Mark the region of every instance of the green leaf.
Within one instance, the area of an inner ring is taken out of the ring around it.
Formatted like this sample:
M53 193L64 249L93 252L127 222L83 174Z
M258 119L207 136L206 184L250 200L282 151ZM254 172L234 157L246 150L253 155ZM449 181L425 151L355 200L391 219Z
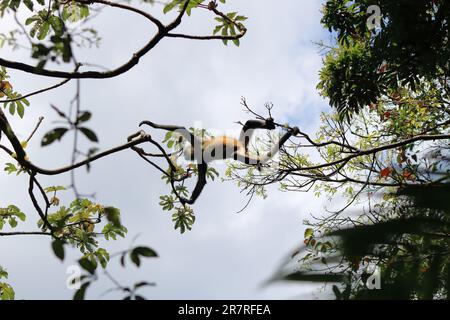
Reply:
M41 40L45 39L50 29L50 24L47 22L43 22L40 26L38 32L37 38L40 40Z
M223 25L219 25L215 27L213 31L213 35L217 34L221 29L222 29Z
M23 118L25 111L25 110L24 106L20 100L16 101L17 108L17 112L20 118Z
M67 190L66 187L62 186L50 186L52 187L48 187L43 190L47 193L52 193L54 192Z
M91 112L87 111L85 111L83 112L79 115L77 119L77 123L81 123L86 122L90 120L92 115Z
M8 277L8 273L5 269L0 266L0 279L5 278L3 279L7 279Z
M18 170L14 164L10 163L7 163L5 164L6 166L4 170L5 171L9 174L11 174L18 171Z
M95 271L97 267L92 261L85 257L78 261L79 265L85 270L89 272L91 274L95 274Z
M125 263L126 253L124 253L121 255L120 262L121 266L124 267L125 267Z
M165 14L173 9L178 3L178 1L174 0L176 1L169 2L163 9L163 13Z
M339 289L335 284L334 286L333 284L332 289L338 301L339 300L342 298L342 295Z
M142 247L136 247L133 251L137 254L141 256L148 257L158 257L157 253L152 249L148 247L144 247L140 246Z
M46 133L42 139L41 144L42 147L47 146L58 140L60 141L61 139L64 135L69 129L65 128L56 128Z
M14 300L15 296L15 293L12 287L9 285L5 283L0 283L0 300Z
M33 1L31 0L23 0L23 2L27 8L31 11L33 11L34 5Z
M163 142L167 142L168 141L172 138L173 132L170 131L165 134L165 138L164 138Z
M40 20L40 16L39 15L35 15L31 17L26 19L25 24L25 25L29 25L32 24L32 23Z
M106 268L110 257L109 253L104 249L103 248L99 248L95 253L95 255L97 259L104 270Z
M89 16L89 7L78 3L71 2L64 5L64 7L61 15L63 20L64 21L68 21L72 23L78 22L79 21Z
M55 239L52 243L52 247L53 251L58 258L62 261L63 261L65 256L64 245L63 241L59 240L60 239Z
M130 258L133 263L138 267L140 266L141 262L139 256L135 251L136 250L132 250L130 253Z
M15 102L11 102L9 105L9 112L12 116L13 115L15 114L16 106Z
M92 283L90 282L86 282L76 291L74 295L73 300L84 300L86 291L89 286Z
M26 220L26 216L23 212L19 211L15 213L15 216L19 218L21 221L25 221Z
M57 36L62 36L63 34L64 27L64 23L62 19L59 17L54 15L50 15L49 20L49 22L52 28Z
M313 236L314 232L315 231L311 228L307 228L305 231L304 236L305 238L309 238L309 237Z
M120 227L121 226L120 217L120 210L116 208L112 207L106 207L105 210L106 217L108 221L112 223L112 225L116 227Z
M155 286L155 283L143 282L138 282L140 283L136 283L134 286L135 290L136 289L143 287L150 286Z
M15 228L17 225L18 224L16 219L14 217L10 217L8 221L9 224L11 228Z
M91 141L94 142L98 142L98 139L96 135L92 130L85 127L82 127L78 129Z

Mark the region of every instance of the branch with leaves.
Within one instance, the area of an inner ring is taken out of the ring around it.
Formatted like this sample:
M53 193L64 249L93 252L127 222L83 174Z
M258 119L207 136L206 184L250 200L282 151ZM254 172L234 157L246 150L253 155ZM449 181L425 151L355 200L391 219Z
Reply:
M67 3L61 3L63 10L62 16L55 15L54 12L60 10L58 1L48 10L44 10L29 18L26 24L33 24L31 31L31 37L37 36L38 40L44 40L52 29L57 37L61 37L60 43L67 48L62 54L65 62L69 61L72 54L70 45L64 37L65 23L70 20L87 18L89 14L89 7L94 4L100 4L132 12L144 17L157 27L157 32L142 48L132 54L129 60L117 68L107 71L79 71L69 72L44 69L42 63L36 67L25 63L0 58L0 66L19 70L36 75L70 79L103 79L115 77L128 71L138 64L140 59L155 47L164 37L183 38L198 40L223 40L225 44L229 40L233 40L235 44L239 45L239 39L245 35L246 29L242 23L247 18L234 13L225 14L217 9L219 4L212 0L206 7L201 3L205 1L183 0L174 0L165 6L164 14L178 6L180 11L174 20L166 25L149 13L125 4L116 3L105 0L75 0ZM198 7L206 9L218 16L217 21L221 24L215 28L214 33L221 31L222 35L204 36L191 36L180 34L170 33L180 25L185 14L190 15L191 10ZM77 6L79 14L76 18L70 13L71 6ZM14 1L9 8L17 9Z
M428 174L427 172L437 172L439 168L432 168L435 164L419 158L423 148L437 149L444 148L450 139L450 123L446 106L438 109L427 119L424 115L426 108L420 103L415 104L415 108L411 108L412 104L402 106L403 114L394 115L394 112L380 124L377 117L386 117L389 112L381 107L377 108L371 106L350 124L341 122L337 115L322 115L323 125L315 138L300 130L300 134L295 139L291 145L283 149L279 161L272 164L276 170L263 173L248 171L245 166L231 166L227 176L238 182L242 188L252 194L273 183L281 183L281 189L288 191L308 191L315 187L316 193L322 187L329 191L353 185L360 185L364 188L403 187L416 184L445 185L449 179L448 175L441 176ZM408 127L397 124L406 114L414 125L413 130L407 130ZM244 99L243 104L248 112L255 114ZM380 137L374 132L391 132ZM311 161L312 156L323 161ZM347 191L353 194L353 188ZM406 131L401 134L398 130ZM369 179L363 177L369 175Z

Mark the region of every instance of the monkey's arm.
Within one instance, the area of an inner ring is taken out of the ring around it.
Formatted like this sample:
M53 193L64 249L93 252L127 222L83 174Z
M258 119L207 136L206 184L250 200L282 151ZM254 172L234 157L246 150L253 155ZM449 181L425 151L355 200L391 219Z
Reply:
M198 179L190 198L191 199L187 199L181 198L180 200L183 204L187 204L191 205L195 203L195 202L202 192L203 189L207 182L206 176L208 167L206 163L200 163L197 165L198 173L197 171L198 177Z
M241 131L239 139L240 143L244 146L246 153L248 150L248 145L250 141L255 129L259 129L274 130L275 126L273 118L268 118L264 120L248 120L244 125Z
M161 125L154 123L150 121L142 121L139 126L147 125L153 128L158 129L179 133L181 136L193 146L201 146L201 141L196 137L188 130L185 127L173 125ZM198 178L196 184L192 193L189 199L186 199L181 197L180 200L182 204L187 204L191 205L195 203L195 202L202 192L207 182L206 176L208 167L206 163L201 162L197 164L197 171Z
M269 152L264 156L261 159L261 163L265 163L266 162L274 156L283 146L292 136L295 136L300 132L298 127L292 127L294 128L289 128L285 134L280 138L278 142L274 144L270 152Z
M281 148L291 137L297 135L299 131L298 127L294 127L289 129L279 140L277 143L275 143L269 152L262 156L260 156L250 153L246 150L244 154L240 153L236 153L235 159L242 162L246 164L255 165L259 165L263 164L272 158Z

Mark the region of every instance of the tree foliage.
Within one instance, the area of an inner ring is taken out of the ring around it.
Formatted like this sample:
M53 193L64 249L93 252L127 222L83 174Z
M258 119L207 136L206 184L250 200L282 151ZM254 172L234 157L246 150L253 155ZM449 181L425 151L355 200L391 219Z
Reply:
M326 194L332 199L347 198L347 205L336 211L329 211L320 218L304 221L309 226L305 233L304 246L293 254L296 272L283 268L277 277L285 280L333 282L332 291L337 299L448 299L450 285L449 226L449 209L448 204L450 177L449 157L450 117L449 48L448 44L450 9L448 1L378 1L381 15L379 28L370 29L367 23L372 18L368 12L370 1L328 0L324 6L322 22L335 36L335 41L330 45L321 44L326 53L318 87L337 112L322 115L322 125L314 140L305 134L306 146L314 148L321 162L310 161L310 155L298 146L285 152L282 188L289 191L299 191L314 188L317 195ZM380 281L378 289L371 286L376 276Z
M342 116L349 117L371 103L375 103L382 97L402 87L407 87L415 91L423 80L433 82L449 74L450 49L448 45L450 10L450 4L444 0L433 1L429 0L410 1L406 0L396 1L386 0L376 1L382 15L380 28L371 30L366 26L370 18L367 13L369 6L374 5L373 1L334 0L325 2L322 24L335 34L339 45L332 48L326 57L324 67L321 72L321 80L319 87L324 96L328 97L332 106L336 107Z

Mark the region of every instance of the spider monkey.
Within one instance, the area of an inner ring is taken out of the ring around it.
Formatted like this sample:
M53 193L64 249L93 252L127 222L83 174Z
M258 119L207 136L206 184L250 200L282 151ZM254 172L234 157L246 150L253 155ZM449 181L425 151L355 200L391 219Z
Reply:
M183 151L184 159L197 162L198 178L196 185L189 199L180 198L181 204L194 204L207 182L206 177L209 162L216 160L233 159L250 165L254 165L259 168L274 156L290 137L299 133L299 129L296 127L289 129L271 149L269 152L261 156L251 153L248 149L249 143L255 129L259 129L274 130L276 127L273 118L268 118L264 120L250 120L246 122L242 128L239 139L226 136L221 136L201 139L193 134L184 127L172 125L161 125L148 121L141 122L139 126L146 125L156 129L160 129L177 133L186 142Z

